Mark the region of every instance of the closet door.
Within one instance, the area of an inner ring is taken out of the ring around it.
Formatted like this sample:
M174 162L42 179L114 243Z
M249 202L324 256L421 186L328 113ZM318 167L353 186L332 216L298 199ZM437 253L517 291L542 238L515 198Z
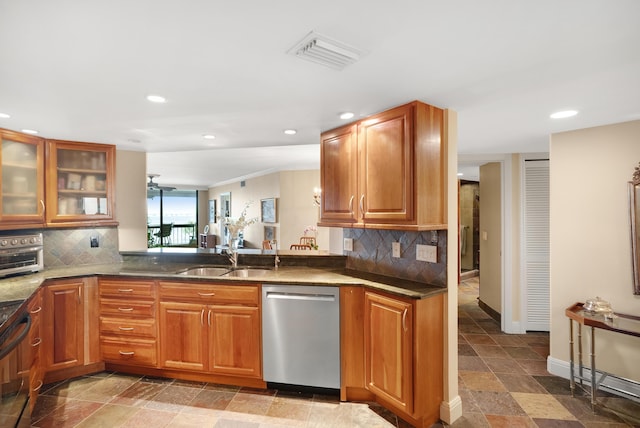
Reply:
M526 326L526 331L549 331L550 322L549 271L549 160L525 160L524 192L524 221L525 281L527 301Z

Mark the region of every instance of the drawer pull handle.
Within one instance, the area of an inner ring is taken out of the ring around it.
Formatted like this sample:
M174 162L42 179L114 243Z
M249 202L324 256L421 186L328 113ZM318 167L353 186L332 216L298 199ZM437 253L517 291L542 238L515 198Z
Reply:
M133 311L133 308L131 307L127 308L118 308L119 311L128 312Z
M132 327L119 327L119 330L124 331L132 331L135 329Z
M135 355L135 352L133 351L119 351L119 354L123 356L131 356Z
M31 314L35 314L39 313L42 309L41 305L40 307L39 305L38 307L30 312Z
M36 347L40 345L42 341L43 340L39 337L37 337L31 345L32 347Z
M127 293L133 292L133 289L129 288L127 289L118 289L118 292Z
M198 292L198 294L202 297L210 297L215 296L215 293L211 292L212 293L204 293Z
M38 386L34 388L33 389L34 392L36 392L40 390L42 388L43 384L43 380L39 380Z

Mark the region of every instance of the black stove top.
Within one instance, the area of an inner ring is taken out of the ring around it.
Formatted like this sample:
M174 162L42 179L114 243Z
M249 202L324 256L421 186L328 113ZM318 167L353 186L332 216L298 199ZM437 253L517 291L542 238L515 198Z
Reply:
M4 323L12 317L22 304L23 304L24 300L14 300L12 301L0 302L0 328L2 328Z

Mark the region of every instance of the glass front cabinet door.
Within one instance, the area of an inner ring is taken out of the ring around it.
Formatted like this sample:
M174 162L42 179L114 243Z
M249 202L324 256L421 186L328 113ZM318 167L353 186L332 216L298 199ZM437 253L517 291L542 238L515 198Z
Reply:
M115 146L101 144L68 142L56 140L47 140L47 210L46 220L49 225L66 225L107 224L114 223L114 202Z
M0 140L1 144L0 163L1 176L0 187L1 196L0 205L0 229L13 229L28 226L38 227L44 224L45 205L44 200L44 140L40 138L7 130L0 130Z

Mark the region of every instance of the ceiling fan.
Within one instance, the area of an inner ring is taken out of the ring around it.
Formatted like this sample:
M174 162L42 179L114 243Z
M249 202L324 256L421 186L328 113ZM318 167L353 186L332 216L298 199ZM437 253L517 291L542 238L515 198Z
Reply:
M153 180L154 178L159 177L159 174L148 174L149 180L147 184L147 189L150 190L156 190L171 191L177 189L174 187L166 186L162 186L157 183L156 184Z

